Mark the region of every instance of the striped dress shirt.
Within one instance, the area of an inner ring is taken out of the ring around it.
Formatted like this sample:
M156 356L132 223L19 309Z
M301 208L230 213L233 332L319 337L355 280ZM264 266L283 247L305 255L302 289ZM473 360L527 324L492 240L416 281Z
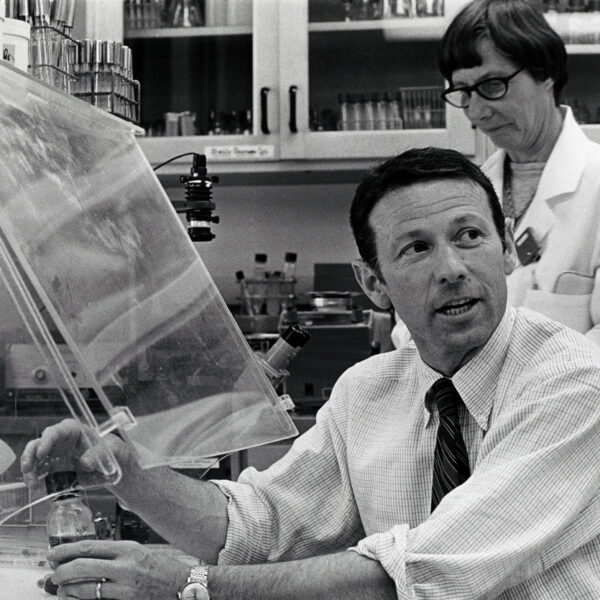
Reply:
M236 482L215 482L228 497L229 530L220 558L221 565L298 559L348 548L380 562L395 583L399 599L408 599L598 600L600 596L600 349L579 334L530 310L510 308L483 349L451 378L465 403L459 416L472 472L469 480L446 495L434 512L430 513L433 460L438 422L437 410L425 404L425 392L440 375L421 360L414 345L367 359L346 371L336 383L330 399L318 413L315 426L295 441L289 453L263 473L248 467Z

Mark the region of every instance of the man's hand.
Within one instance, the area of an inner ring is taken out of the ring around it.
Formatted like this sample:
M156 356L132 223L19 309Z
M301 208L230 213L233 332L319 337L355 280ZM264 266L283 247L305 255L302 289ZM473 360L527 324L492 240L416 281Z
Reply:
M58 595L66 598L85 599L96 598L98 582L103 582L99 587L101 598L117 600L157 600L176 599L178 590L185 584L191 568L166 554L151 550L135 542L125 541L106 541L88 540L55 546L47 553L48 562L56 569L51 579L58 585Z
M99 457L103 457L106 462L106 446L111 450L121 466L127 464L131 458L131 451L128 445L114 435L105 436L101 445L97 433L72 419L66 419L57 424L44 429L40 438L28 442L21 457L21 469L25 481L33 484L42 473L44 463L51 463L53 459L60 460L63 465L66 459L82 476L80 483L85 484L86 474L90 476L104 472L99 463Z

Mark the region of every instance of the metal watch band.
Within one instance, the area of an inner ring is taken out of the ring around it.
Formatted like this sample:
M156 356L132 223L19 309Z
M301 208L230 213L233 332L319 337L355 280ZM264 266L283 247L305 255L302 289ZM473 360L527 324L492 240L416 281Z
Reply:
M177 598L180 600L186 596L185 592L187 587L191 584L198 584L204 588L207 599L208 597L208 566L201 565L192 567L192 568L185 584L177 594Z
M188 578L188 583L195 582L200 583L206 587L208 587L207 579L208 573L208 566L201 565L199 566L194 566L191 570L190 575Z

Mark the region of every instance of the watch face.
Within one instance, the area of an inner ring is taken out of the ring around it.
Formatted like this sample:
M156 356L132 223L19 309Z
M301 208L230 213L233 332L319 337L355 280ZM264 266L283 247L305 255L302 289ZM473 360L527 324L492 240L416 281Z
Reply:
M181 593L181 600L210 600L207 588L203 584L195 582L187 584L183 589Z

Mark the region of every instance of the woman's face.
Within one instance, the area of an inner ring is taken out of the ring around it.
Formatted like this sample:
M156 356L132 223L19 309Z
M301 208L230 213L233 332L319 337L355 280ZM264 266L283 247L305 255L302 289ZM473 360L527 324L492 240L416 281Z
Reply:
M471 123L488 135L495 145L512 153L523 156L534 155L537 148L544 144L543 136L548 129L545 125L556 109L553 93L553 81L549 79L543 82L534 79L525 68L508 82L508 92L503 98L496 100L488 100L482 97L476 92L472 92L470 104L464 111ZM490 77L508 77L523 66L514 63L499 52L489 38L483 37L478 44L479 53L482 58L482 64L476 67L459 69L452 73L452 87L470 86Z

